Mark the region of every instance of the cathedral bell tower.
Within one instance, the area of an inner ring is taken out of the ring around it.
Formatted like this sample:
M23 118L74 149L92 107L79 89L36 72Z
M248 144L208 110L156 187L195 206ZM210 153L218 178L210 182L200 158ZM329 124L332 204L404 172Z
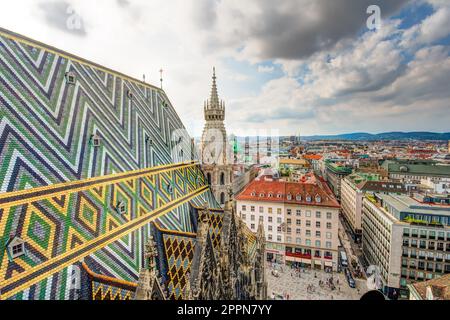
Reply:
M202 169L213 192L217 200L222 207L226 204L230 196L230 191L232 191L233 173L232 165L227 156L229 148L227 141L227 136L224 123L225 117L225 102L219 99L216 80L215 68L213 68L212 87L210 97L204 104L204 111L205 125L201 140L201 155Z

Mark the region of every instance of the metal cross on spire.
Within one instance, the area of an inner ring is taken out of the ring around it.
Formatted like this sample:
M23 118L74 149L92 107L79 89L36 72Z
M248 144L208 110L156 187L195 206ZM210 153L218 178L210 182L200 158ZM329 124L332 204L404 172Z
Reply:
M159 72L160 72L160 86L162 90L163 88L163 71L165 71L161 68Z

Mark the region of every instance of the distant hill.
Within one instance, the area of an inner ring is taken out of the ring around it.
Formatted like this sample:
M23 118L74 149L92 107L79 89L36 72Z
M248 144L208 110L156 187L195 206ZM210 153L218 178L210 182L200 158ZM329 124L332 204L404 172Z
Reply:
M336 135L326 135L304 136L301 137L302 140L359 140L359 141L364 140L450 140L450 132L445 133L423 132L388 132L384 133L375 134L365 133L352 133Z

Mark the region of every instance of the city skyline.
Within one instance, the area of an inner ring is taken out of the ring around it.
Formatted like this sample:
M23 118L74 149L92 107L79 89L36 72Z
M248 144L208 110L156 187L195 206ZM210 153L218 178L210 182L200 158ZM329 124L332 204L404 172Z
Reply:
M9 5L12 11L22 12L24 19L16 19L5 11L0 14L3 27L45 42L140 79L144 73L148 82L159 86L159 69L163 69L163 85L189 132L196 137L201 134L202 103L209 95L210 79L213 65L217 68L219 96L227 103L225 123L230 133L245 135L244 129L261 130L275 127L283 136L299 132L304 136L358 132L422 131L443 132L448 131L450 92L447 78L450 70L450 28L447 22L450 16L450 5L442 0L396 1L359 1L358 5L345 0L329 3L325 1L293 1L275 5L271 2L249 3L245 10L239 8L237 2L197 1L193 3L176 1L162 6L157 2L117 0L112 6L110 1L98 1L94 7L83 1L20 1ZM373 3L381 7L382 27L376 31L368 30L366 8Z

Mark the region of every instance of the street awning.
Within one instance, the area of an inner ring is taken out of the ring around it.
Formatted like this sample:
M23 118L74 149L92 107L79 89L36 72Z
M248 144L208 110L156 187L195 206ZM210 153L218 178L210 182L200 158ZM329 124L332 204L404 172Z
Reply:
M317 265L322 265L322 262L320 260L316 260L313 262Z
M333 265L332 261L325 261L325 266L332 267Z
M307 264L311 264L311 260L307 259L301 259L301 262Z

